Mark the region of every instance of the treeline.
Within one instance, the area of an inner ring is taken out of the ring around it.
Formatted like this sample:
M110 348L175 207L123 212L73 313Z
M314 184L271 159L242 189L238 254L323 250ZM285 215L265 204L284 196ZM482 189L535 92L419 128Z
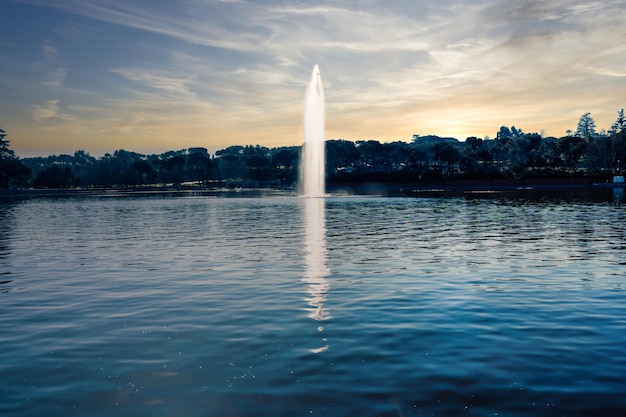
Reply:
M464 142L453 138L414 135L411 142L401 141L382 143L376 140L351 141L341 140L326 140L327 183L397 182L402 183L433 182L450 179L496 179L519 178L590 177L601 181L617 174L624 174L623 163L626 159L626 120L622 109L609 132L596 132L595 123L588 112L582 115L576 131L562 137L544 137L537 133L525 133L519 128L502 126L494 139L469 137ZM92 187L137 187L153 185L220 187L289 187L296 183L300 152L299 146L270 148L259 146L230 146L211 155L206 148L199 147L148 155L122 150L96 158L81 150L71 155L64 155L18 159L9 148L5 133L1 130L0 145L0 187L23 186L38 188ZM5 173L6 167L13 170Z
M35 188L94 187L135 187L149 185L175 185L214 186L227 183L248 186L262 186L270 182L275 185L291 185L296 179L299 147L288 147L271 149L260 146L232 146L210 155L206 148L198 147L157 154L147 155L125 150L117 150L98 159L81 150L77 151L72 155L65 155L31 158L23 158L23 162L32 172L30 184Z

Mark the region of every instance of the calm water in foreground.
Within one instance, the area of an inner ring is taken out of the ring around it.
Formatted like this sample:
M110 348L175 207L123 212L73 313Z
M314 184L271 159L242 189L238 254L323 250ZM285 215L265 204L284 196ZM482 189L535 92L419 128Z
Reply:
M0 416L17 416L543 416L626 415L626 207L621 204L624 195L609 189L591 193L573 190L488 193L418 193L412 198L330 196L324 199L300 199L287 195L226 198L222 196L95 196L75 198L37 198L0 201Z

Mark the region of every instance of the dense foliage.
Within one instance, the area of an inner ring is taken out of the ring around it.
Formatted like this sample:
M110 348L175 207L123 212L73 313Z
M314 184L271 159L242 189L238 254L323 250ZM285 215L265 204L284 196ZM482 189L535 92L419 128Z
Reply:
M616 174L623 174L622 164L626 159L626 119L622 109L608 132L596 133L595 123L588 112L582 115L576 131L560 138L544 137L537 133L525 133L519 128L502 126L494 139L469 137L464 142L457 139L414 135L412 142L400 141L385 143L374 140L353 141L329 139L326 143L327 175L329 183L391 182L402 183L434 182L449 179L472 179L588 177L603 181ZM0 139L0 186L25 185L38 188L91 187L133 187L153 185L191 185L209 187L227 186L238 187L291 186L296 182L300 148L295 146L272 148L258 146L231 146L210 155L206 148L192 148L150 155L122 150L96 158L81 150L69 155L18 159L8 147L3 130Z
M289 185L295 181L297 170L299 147L287 147L271 149L259 146L232 146L216 152L212 157L206 148L197 147L158 154L146 155L124 150L117 150L98 159L81 150L77 151L72 155L54 155L46 157L26 158L22 161L33 171L32 186L36 188L93 187L133 187L151 185L188 185L209 187L235 184L240 186Z

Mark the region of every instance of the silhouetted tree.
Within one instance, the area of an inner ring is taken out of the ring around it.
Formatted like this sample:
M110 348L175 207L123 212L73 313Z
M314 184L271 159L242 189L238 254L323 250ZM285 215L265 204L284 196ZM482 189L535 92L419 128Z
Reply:
M135 171L139 174L140 178L139 184L145 184L150 175L154 170L148 161L140 159L133 161L132 166Z
M499 130L496 135L496 139L500 139L509 138L513 135L512 134L509 128L505 126L501 126Z
M557 168L561 166L561 160L558 147L557 138L552 137L541 139L538 152L539 154L539 160L538 165L542 167L548 167Z
M5 139L7 135L5 130L0 128L0 188L5 189L14 183L20 183L25 181L30 174L30 170L16 157L14 151L9 147L10 141Z
M624 114L624 109L622 109L618 111L618 116L616 120L612 125L611 128L608 133L611 135L618 135L626 131L626 118Z
M166 160L164 165L165 177L168 182L171 182L176 184L184 182L184 169L186 161L185 156L181 155L175 155Z
M428 148L424 146L415 141L409 146L408 150L409 154L410 161L409 170L416 175L418 179L423 178L427 173L429 165L430 159Z
M296 146L291 146L289 147L285 147L273 148L271 151L273 167L274 171L273 175L274 179L281 179L283 184L291 185L295 183L297 176L299 160L299 155L300 147Z
M347 172L352 172L355 168L359 159L359 153L354 142L340 139L341 140L330 140L326 141L326 165L328 173Z
M74 176L69 165L61 165L55 164L40 171L35 177L33 181L33 186L36 188L66 188L72 185Z
M614 137L605 136L595 138L586 146L584 159L587 170L594 175L601 175L606 176L613 173L616 159L615 154Z
M452 168L455 163L459 161L460 156L458 150L453 146L449 143L439 143L434 146L434 156L435 160L445 163L445 174L449 175L453 173L453 169Z
M577 129L575 133L575 136L580 138L587 139L596 135L596 124L594 120L590 115L590 112L585 112L580 118L578 124Z
M260 181L266 181L271 179L271 173L272 163L271 158L263 154L258 153L247 156L246 160L247 168L248 166L249 179L252 179Z
M465 173L470 177L476 177L479 173L479 152L482 147L482 139L475 137L468 137L465 141L460 157L461 170Z
M94 175L94 167L97 161L96 158L83 150L76 150L71 161L72 170L74 175L74 185L80 186L81 185L89 185L93 183Z
M568 136L558 139L558 146L561 158L565 167L574 168L578 166L587 146L585 139L577 136Z
M383 170L384 163L384 159L382 151L382 144L376 140L356 141L356 148L359 154L359 167L364 171L379 171Z
M383 153L387 156L385 166L390 170L395 172L405 170L410 164L410 157L409 144L405 142L396 141L383 144Z
M204 148L190 148L188 157L187 158L187 170L188 180L202 182L210 179L213 165L213 163L209 156L208 151Z
M523 133L521 129L517 129L514 125L510 128L503 126L502 125L496 135L496 139L514 138L522 135Z
M219 150L215 153L219 169L220 175L220 179L237 179L246 178L248 174L243 153L244 155L244 146L229 146L227 149Z

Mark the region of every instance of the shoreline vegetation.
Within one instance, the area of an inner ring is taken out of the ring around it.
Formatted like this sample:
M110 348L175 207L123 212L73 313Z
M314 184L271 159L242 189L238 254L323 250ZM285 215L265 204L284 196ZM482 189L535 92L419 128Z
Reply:
M613 177L626 175L626 117L621 109L616 121L608 131L596 132L595 123L588 112L582 115L576 131L559 138L524 132L514 127L502 126L494 139L469 137L463 141L447 137L414 135L411 141L380 142L376 140L351 141L342 139L326 140L326 183L329 189L377 184L406 188L436 185L450 187L502 187L586 185L611 183ZM77 193L112 191L123 192L266 189L295 190L298 174L301 146L289 146L269 148L258 145L230 146L210 154L206 147L197 147L148 155L121 149L97 158L80 149L72 155L52 155L45 157L18 158L10 148L6 132L0 128L0 189L23 190L72 190Z

